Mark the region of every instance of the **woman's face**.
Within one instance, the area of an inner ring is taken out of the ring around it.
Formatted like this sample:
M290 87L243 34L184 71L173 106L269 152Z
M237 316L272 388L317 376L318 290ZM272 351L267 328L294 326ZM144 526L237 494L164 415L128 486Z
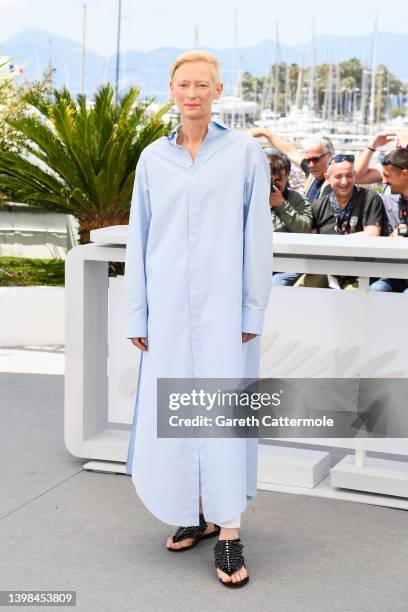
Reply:
M206 62L198 61L196 62L187 62L181 65L175 72L173 79L170 83L170 91L183 118L198 119L211 118L212 103L214 99L219 99L221 95L223 87L221 83L216 83L213 68Z

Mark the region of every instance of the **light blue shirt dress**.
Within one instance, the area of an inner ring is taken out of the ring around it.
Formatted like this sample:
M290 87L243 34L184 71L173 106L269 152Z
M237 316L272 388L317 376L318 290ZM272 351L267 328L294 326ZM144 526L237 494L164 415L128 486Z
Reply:
M194 161L187 150L176 143L179 126L167 137L162 137L145 148L138 162L130 214L125 271L125 288L127 308L126 337L148 337L148 352L142 352L134 414L126 468L143 503L157 518L170 525L199 525L199 496L201 496L206 521L224 523L241 513L256 493L257 440L242 438L157 438L157 378L256 378L259 371L260 337L242 345L241 332L261 333L270 291L272 275L272 227L269 204L270 178L269 166L259 143L250 136L213 121Z

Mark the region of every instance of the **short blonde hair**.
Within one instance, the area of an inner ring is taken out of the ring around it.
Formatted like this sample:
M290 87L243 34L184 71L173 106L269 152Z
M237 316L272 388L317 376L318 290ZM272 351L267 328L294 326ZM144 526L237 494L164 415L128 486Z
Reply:
M215 77L215 82L221 82L220 64L218 60L214 55L209 52L198 50L194 50L181 53L174 61L171 66L170 77L172 81L176 70L182 65L186 63L193 62L204 62L210 65L213 69Z

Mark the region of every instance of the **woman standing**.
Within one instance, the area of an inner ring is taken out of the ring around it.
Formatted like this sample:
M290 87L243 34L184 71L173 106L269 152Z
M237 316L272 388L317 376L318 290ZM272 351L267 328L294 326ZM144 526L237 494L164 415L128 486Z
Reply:
M248 135L225 127L221 122L211 121L212 101L220 98L222 91L218 60L208 52L192 51L180 55L172 65L170 89L181 115L181 122L168 137L162 137L144 149L138 164L131 208L126 256L125 286L128 312L126 335L142 352L135 410L126 468L142 501L155 516L169 524L182 525L166 543L169 551L185 551L207 537L220 535L214 550L218 576L225 586L241 586L249 580L242 553L243 546L238 535L241 514L256 493L257 440L241 438L157 438L157 378L253 378L258 375L259 343L272 278L272 231L269 207L270 174L267 160L258 143Z

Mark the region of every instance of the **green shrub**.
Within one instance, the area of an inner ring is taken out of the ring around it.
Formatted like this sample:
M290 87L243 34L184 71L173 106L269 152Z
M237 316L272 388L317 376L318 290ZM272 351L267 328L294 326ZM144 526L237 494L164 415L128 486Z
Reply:
M0 257L0 286L36 286L40 285L57 286L64 286L65 279L64 276L64 260L56 259L42 259L9 257Z

